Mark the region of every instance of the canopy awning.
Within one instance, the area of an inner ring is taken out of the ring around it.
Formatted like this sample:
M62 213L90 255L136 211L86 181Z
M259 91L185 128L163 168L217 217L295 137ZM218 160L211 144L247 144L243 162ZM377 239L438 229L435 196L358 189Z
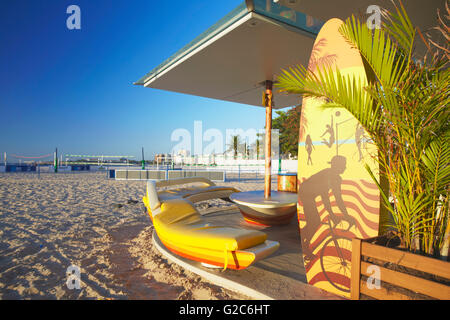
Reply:
M268 7L265 0L244 3L216 24L136 83L147 87L258 106L262 106L262 93L266 80L273 80L280 70L296 64L307 64L315 38L323 23L312 17L283 6L277 5L270 1ZM275 109L297 105L301 102L299 97L283 95L277 95L275 99Z
M278 0L247 0L213 26L199 36L134 84L147 87L257 106L262 106L262 94L265 80L274 80L281 70L297 64L307 65L315 38L324 22L333 17L345 19L353 13L364 14L370 5L375 4L383 7L392 8L391 0ZM436 8L444 5L438 0L431 0L424 5L423 0L404 0L407 11L414 23L424 30L435 25ZM297 105L302 102L299 96L278 94L275 90L274 95L275 109Z

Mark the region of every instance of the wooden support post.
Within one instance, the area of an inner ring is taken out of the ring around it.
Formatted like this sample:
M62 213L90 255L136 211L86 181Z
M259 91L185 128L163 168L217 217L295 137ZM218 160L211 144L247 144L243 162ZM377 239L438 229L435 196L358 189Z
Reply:
M265 180L264 195L267 200L271 195L271 140L272 118L272 102L273 98L272 87L273 82L268 80L266 83L265 97L266 117L265 140Z

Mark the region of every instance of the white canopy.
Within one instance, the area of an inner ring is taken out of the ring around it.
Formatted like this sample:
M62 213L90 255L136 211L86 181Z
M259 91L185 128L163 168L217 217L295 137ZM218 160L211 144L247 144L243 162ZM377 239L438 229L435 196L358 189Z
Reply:
M247 0L228 15L141 79L136 84L159 89L258 106L262 106L262 93L265 80L274 80L281 70L297 64L307 65L316 35L325 21L334 17L345 19L353 13L365 13L369 5L392 8L391 0ZM444 7L444 1L436 0L404 0L406 9L414 23L424 30L436 25L436 7ZM274 90L275 109L297 105L301 102L300 97L279 94Z

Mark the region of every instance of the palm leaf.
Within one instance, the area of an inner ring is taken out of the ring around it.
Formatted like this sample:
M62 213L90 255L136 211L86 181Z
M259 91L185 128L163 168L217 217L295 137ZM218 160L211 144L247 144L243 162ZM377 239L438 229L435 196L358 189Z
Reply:
M444 192L448 187L450 183L450 166L447 159L450 159L450 142L449 144L450 135L445 136L447 137L442 138L438 138L431 142L429 146L425 149L422 155L421 159L427 169L426 172L429 183L432 183L433 189L437 192Z
M301 66L289 69L289 71L283 70L277 80L276 86L279 87L281 92L297 94L302 94L306 97L313 97L325 100L321 108L344 108L350 112L361 124L370 135L374 135L378 132L380 124L380 109L373 106L373 100L366 88L367 86L366 79L352 75L344 75L337 69L327 66L318 67L314 73Z
M400 0L398 6L393 0L392 2L395 8L395 12L384 10L382 11L382 15L384 19L385 23L384 22L383 27L386 31L396 43L399 48L405 53L405 56L409 57L412 55L413 45L416 33L416 30L407 14L405 8Z
M344 24L340 28L341 33L351 45L358 49L365 61L369 66L380 86L386 90L394 87L394 84L398 83L401 78L406 76L405 71L407 64L405 57L399 54L398 48L382 29L371 30L366 23L363 23L358 19L353 16L346 20Z

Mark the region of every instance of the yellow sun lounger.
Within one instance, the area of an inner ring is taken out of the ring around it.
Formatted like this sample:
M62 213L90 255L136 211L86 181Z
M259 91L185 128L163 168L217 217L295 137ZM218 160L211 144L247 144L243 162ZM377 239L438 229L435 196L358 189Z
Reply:
M212 265L239 270L247 268L253 263L266 257L277 250L279 246L278 242L266 240L267 236L264 232L233 228L208 223L206 219L201 216L187 197L183 198L186 193L180 191L177 197L173 196L161 200L156 190L156 182L148 181L146 195L142 198L152 220L156 232L161 241L168 249L176 254L189 259ZM197 199L201 196L211 199L215 191L210 190L203 195L197 192Z
M159 191L158 196L160 200L166 200L178 198L184 198L194 203L211 199L216 199L218 198L229 201L229 196L233 193L240 191L232 187L228 187L216 186L213 182L208 179L200 177L193 177L189 178L185 178L161 181L156 182L156 188L170 187L188 184L192 186L173 188L167 190Z

